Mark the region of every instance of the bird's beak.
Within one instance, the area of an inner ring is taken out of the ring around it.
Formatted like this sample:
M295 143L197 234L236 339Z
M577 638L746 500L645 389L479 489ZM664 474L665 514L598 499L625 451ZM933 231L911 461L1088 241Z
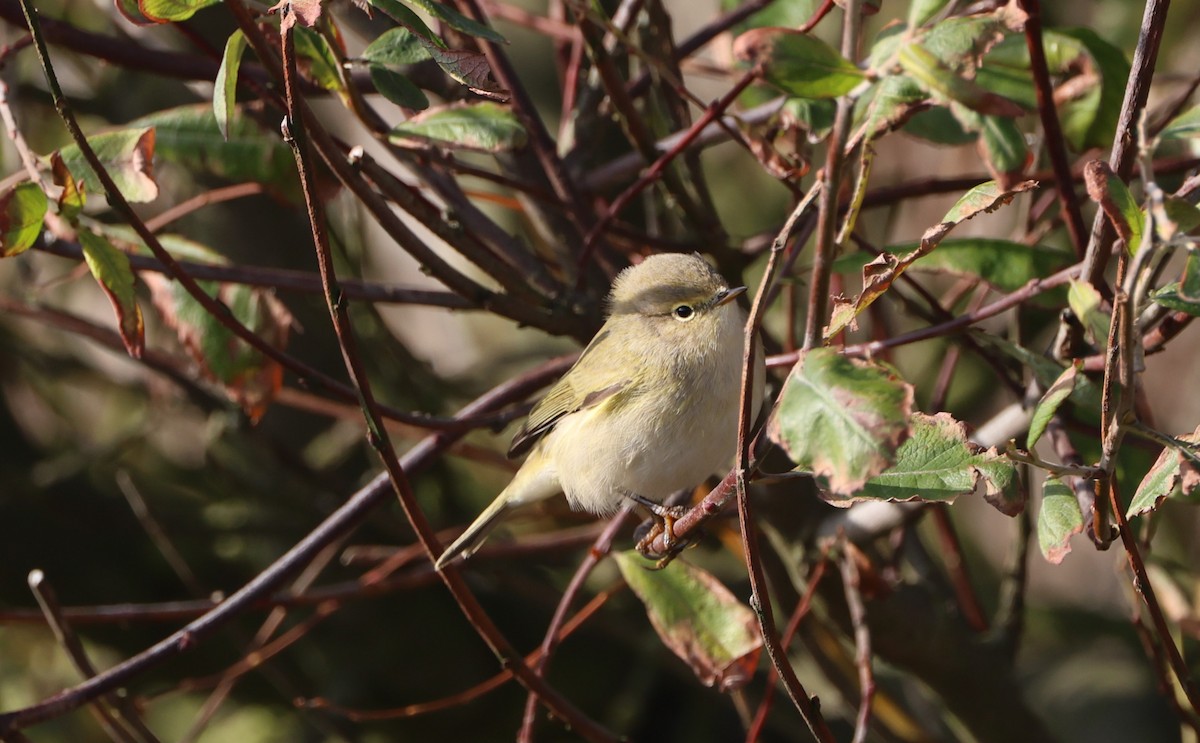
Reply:
M722 306L734 300L739 296L746 292L747 287L741 286L724 290L718 293L712 306Z

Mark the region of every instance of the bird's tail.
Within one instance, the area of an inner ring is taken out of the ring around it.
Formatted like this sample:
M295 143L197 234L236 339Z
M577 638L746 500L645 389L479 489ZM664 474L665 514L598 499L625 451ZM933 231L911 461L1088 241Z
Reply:
M460 556L464 559L468 558L479 548L503 515L512 508L513 503L502 495L493 501L445 551L439 556L435 564L436 569L441 570Z

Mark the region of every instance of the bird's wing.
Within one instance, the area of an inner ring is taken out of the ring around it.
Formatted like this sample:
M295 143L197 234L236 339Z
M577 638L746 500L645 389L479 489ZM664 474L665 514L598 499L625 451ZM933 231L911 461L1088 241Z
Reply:
M508 452L508 457L517 457L529 450L539 439L551 430L566 415L595 406L628 388L632 379L632 370L615 360L611 349L605 348L606 343L611 343L607 329L602 329L592 340L572 367L533 408L525 423L515 436ZM588 379L587 389L579 389L579 379Z

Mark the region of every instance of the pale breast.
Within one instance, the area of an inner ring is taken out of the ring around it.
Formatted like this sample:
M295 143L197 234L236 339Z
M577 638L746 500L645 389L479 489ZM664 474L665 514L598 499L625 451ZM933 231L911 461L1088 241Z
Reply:
M739 340L743 331L741 312L728 312L713 345L714 352L694 356L684 366L664 358L662 372L672 375L673 383L631 390L636 397L572 414L561 420L542 443L551 456L564 492L573 507L601 514L616 512L626 501L625 494L631 492L659 502L681 488L696 485L711 474L727 471L733 460L736 447L737 415L741 376L741 354L717 354L715 348L727 347L730 334Z

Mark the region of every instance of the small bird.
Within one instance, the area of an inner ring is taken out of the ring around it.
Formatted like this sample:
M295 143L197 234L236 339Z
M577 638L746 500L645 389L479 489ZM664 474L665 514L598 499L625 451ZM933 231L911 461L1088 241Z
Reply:
M459 556L470 557L505 513L518 506L565 494L572 508L609 516L631 500L649 509L660 521L668 512L660 504L675 491L698 484L710 475L728 469L736 453L746 313L734 300L745 291L745 286L732 287L697 254L656 254L621 272L614 282L608 300L608 319L568 372L538 402L514 438L508 454L511 458L530 453L510 483L435 563L439 570ZM765 370L761 346L756 342L752 414L761 404Z

